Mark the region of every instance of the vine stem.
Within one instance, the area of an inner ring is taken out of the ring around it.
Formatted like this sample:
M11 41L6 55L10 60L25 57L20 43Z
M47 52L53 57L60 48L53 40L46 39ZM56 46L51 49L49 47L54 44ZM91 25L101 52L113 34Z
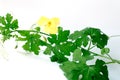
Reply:
M40 32L40 33L45 35L50 36L50 35L43 32Z
M91 39L88 47L88 52L91 48L91 46L92 42Z
M105 54L111 59L114 63L114 61L110 55L109 54Z
M89 51L93 54L97 56L99 56L103 58L105 58L109 60L111 60L111 62L106 62L106 64L116 63L120 64L120 60L114 59L108 54L105 54L108 56L106 56L99 54L96 53L91 51L90 50L96 46L91 47L91 42L92 44L91 40L88 47L88 51ZM109 36L112 37L120 37L120 35L112 35L114 36Z
M91 53L97 56L99 56L107 59L113 61L111 62L107 62L107 64L113 63L117 63L120 64L120 61L112 58L109 56L109 57L99 54L95 53L90 51Z
M120 35L114 35L110 36L110 38L115 37L120 37Z
M104 64L109 64L116 63L112 61L111 62L107 62Z
M51 36L49 34L42 32L38 32L47 36ZM26 31L33 32L37 32L39 31L31 30L27 30ZM22 30L14 30L16 31L12 31L15 32L24 31Z

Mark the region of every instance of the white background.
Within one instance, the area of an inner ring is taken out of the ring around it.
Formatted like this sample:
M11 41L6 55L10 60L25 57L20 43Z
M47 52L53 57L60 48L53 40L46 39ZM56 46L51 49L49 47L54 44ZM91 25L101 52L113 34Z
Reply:
M16 18L19 20L19 24L20 28L25 29L29 29L32 24L36 23L40 16L55 17L59 17L61 21L61 26L65 29L70 29L71 31L78 30L82 29L86 27L95 27L99 28L105 33L111 36L112 35L116 35L120 34L119 29L120 31L120 0L0 0L0 15L5 15L6 13L10 13ZM0 80L49 80L66 80L66 79L56 63L51 63L48 58L48 56L43 56L41 53L39 57L32 55L28 54L24 55L24 51L22 50L14 50L15 45L14 41L9 41L5 43L5 48L8 54L7 61L1 58L0 56ZM120 38L112 38L109 42L108 47L112 48L111 49L111 55L114 58L120 59L120 55L119 50L120 52L120 46L119 42ZM120 69L120 65L114 64L110 65L108 65L109 73L110 80L119 80ZM0 51L1 55L3 52L2 46L0 50Z

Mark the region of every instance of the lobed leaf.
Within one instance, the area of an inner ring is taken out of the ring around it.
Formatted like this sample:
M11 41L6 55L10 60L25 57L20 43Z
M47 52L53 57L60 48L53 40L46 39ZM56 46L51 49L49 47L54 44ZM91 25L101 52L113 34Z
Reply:
M60 67L64 72L64 74L67 78L69 80L109 80L108 76L108 72L107 67L105 64L105 62L101 60L97 60L95 64L96 65L88 65L80 63L72 62L68 61L61 64Z
M17 19L13 20L13 16L11 14L7 13L5 17L4 16L0 16L0 26L1 24L0 32L2 35L3 41L4 41L11 38L12 37L14 37L14 34L12 34L18 27L18 20Z

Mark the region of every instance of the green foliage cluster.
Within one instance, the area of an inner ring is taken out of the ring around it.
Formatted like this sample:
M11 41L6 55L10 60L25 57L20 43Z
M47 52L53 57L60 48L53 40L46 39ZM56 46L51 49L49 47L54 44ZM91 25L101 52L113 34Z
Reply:
M109 37L99 29L97 28L88 27L82 30L75 31L74 33L70 33L70 30L63 30L63 28L62 27L58 27L58 33L56 34L48 34L41 32L40 27L37 27L31 30L19 30L18 27L18 21L17 19L13 19L13 16L9 13L5 15L7 16L0 16L0 33L2 37L3 42L10 39L10 38L14 38L17 40L15 41L20 41L24 42L23 46L22 46L24 50L28 51L35 54L35 55L39 55L40 51L42 46L46 47L46 48L43 53L43 54L48 55L50 56L50 60L53 62L56 62L60 64L60 68L63 70L64 74L68 80L109 80L108 74L107 64L112 63L119 63L120 65L120 61L114 59L109 55L110 49L106 47L107 43L108 43ZM108 59L111 62L106 62L98 58L97 60L95 57L99 57ZM98 53L91 51L95 48L99 49L101 53ZM95 63L88 64L88 61L93 61L91 60L95 60ZM44 39L41 38L44 37Z

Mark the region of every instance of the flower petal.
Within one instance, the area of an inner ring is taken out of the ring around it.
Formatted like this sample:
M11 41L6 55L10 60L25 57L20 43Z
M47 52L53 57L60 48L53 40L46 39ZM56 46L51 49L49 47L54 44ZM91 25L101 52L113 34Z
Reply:
M52 21L58 26L60 23L60 19L56 17L52 18L51 17L51 21Z
M43 16L38 20L37 24L40 26L44 26L49 20L50 19L44 16Z
M49 26L46 26L44 29L45 32L51 34L55 34L59 31L58 30L57 26L53 25Z

